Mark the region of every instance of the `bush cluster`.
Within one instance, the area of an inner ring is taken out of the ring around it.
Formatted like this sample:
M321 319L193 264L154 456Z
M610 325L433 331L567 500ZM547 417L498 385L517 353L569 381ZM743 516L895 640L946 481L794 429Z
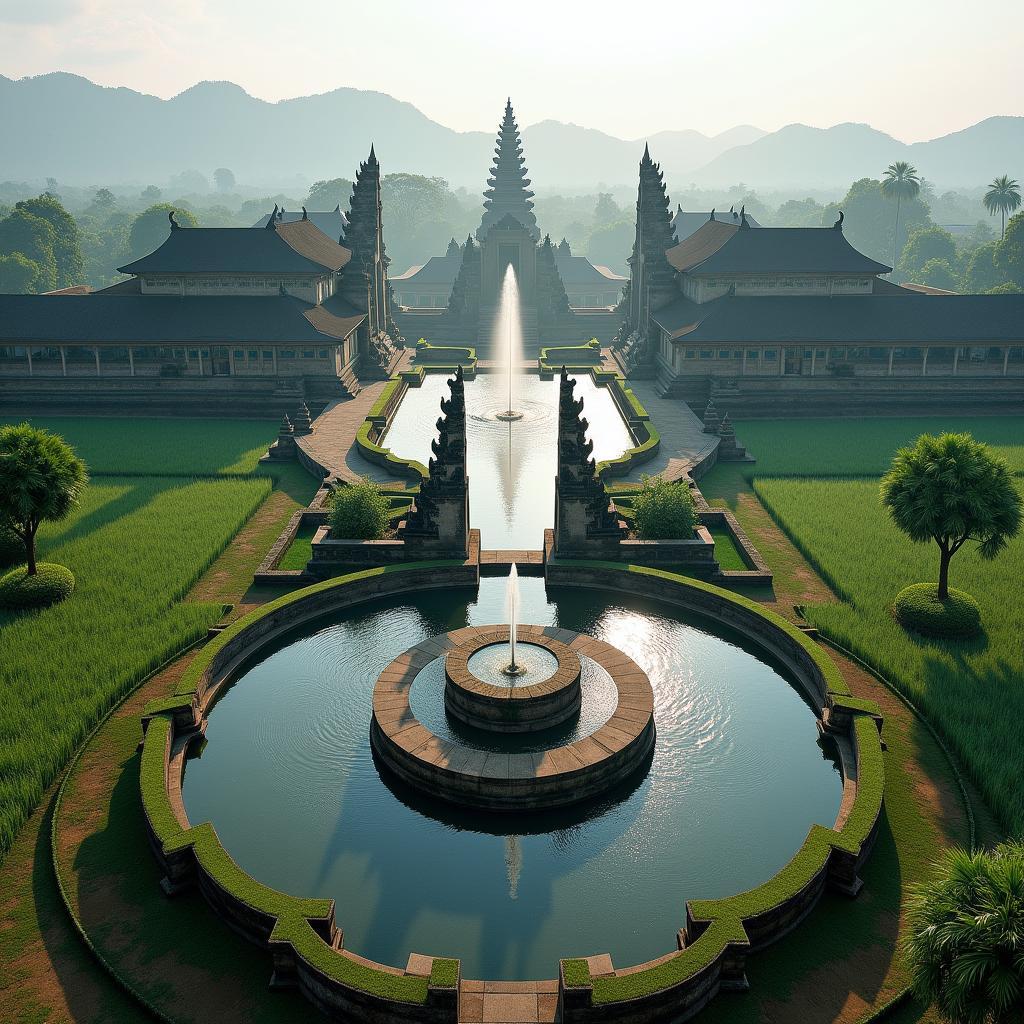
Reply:
M390 501L370 480L358 484L340 487L334 493L330 517L331 535L336 539L371 540L380 539L385 535L390 523Z
M902 628L933 637L955 639L966 639L977 635L981 628L981 615L979 606L972 596L954 588L949 588L949 597L944 601L938 599L936 585L921 583L909 586L900 591L895 600L893 613Z
M74 589L75 577L67 567L53 563L38 563L36 575L28 575L26 565L10 571L0 579L0 608L7 610L24 610L50 606L68 597Z
M692 536L696 518L696 513L690 489L685 482L672 483L659 477L652 478L644 476L641 490L633 497L634 519L638 535L642 539L687 539Z

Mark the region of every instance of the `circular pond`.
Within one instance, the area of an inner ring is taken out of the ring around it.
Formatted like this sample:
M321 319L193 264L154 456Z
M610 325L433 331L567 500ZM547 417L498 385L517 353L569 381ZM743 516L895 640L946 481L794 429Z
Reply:
M227 690L210 713L202 753L188 762L182 793L192 822L212 820L228 852L254 877L276 888L302 896L334 897L347 948L381 962L404 966L410 951L462 958L463 976L500 979L553 977L560 957L608 952L621 967L668 952L685 920L685 900L729 895L766 881L794 855L812 823L833 824L843 789L831 752L818 739L814 710L782 673L737 637L658 602L641 602L608 592L544 588L542 579L521 580L523 619L591 634L626 652L647 673L654 690L657 739L650 767L598 801L540 814L489 814L435 802L402 786L373 761L369 741L372 690L379 673L395 656L424 639L465 626L501 622L506 581L484 578L479 587L370 602L309 626L268 652ZM418 715L440 730L441 659L410 695ZM567 731L585 734L601 723L608 679L584 665L590 711Z
M495 643L482 647L468 658L468 670L475 678L494 686L516 688L530 686L550 678L558 668L558 661L555 655L545 648L522 640L516 646L516 672L510 672L511 648L508 643Z

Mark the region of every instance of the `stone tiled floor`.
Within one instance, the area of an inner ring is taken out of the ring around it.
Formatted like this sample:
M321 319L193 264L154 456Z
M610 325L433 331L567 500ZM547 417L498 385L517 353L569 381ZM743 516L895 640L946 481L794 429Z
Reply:
M557 984L556 980L516 982L488 982L467 980L463 982L460 995L459 1018L460 1024L552 1024L557 1018Z
M671 480L680 479L686 472L719 444L718 436L703 433L703 421L680 399L666 399L658 396L653 381L631 381L628 385L645 408L661 436L660 450L655 458L636 467L626 477L616 477L613 482L639 483L642 475L661 476Z

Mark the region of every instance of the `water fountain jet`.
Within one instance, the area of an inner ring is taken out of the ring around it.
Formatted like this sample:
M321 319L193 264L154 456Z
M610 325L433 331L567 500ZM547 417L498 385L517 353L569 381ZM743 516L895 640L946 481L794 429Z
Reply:
M510 571L507 584L507 601L509 617L509 630L510 662L500 671L507 676L518 676L526 673L525 666L518 665L516 661L517 626L519 599L519 587L517 567L513 561Z
M507 408L497 414L497 419L510 422L521 419L524 414L514 408L513 397L513 380L522 357L520 312L518 287L514 269L511 263L506 267L503 281L496 329L500 334L498 347L504 349L501 365L507 374Z

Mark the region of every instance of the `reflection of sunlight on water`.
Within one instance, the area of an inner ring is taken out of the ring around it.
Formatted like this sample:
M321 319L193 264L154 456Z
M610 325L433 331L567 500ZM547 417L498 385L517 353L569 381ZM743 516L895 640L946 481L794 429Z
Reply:
M514 900L518 898L518 888L523 860L523 852L520 837L516 835L510 835L505 838L505 859L508 884L508 890L509 898Z

